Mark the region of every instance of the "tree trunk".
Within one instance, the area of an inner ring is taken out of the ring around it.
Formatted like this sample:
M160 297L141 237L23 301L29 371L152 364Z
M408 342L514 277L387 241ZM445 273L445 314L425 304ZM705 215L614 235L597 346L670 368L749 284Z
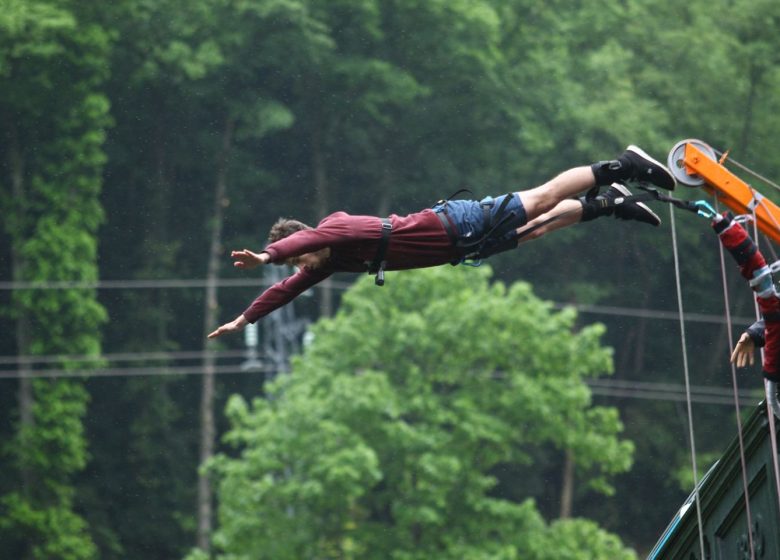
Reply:
M391 195L393 192L391 158L387 156L381 160L383 166L379 180L379 193L377 210L377 214L382 217L390 215Z
M560 512L559 517L562 519L567 519L571 517L572 513L574 482L574 459L573 454L570 450L566 450L562 481L561 497Z
M750 72L749 87L744 114L745 115L742 130L740 136L740 142L741 152L746 153L749 145L752 132L754 110L756 102L759 84L765 71L759 66L753 65Z
M316 124L312 136L312 162L316 200L316 211L319 220L329 213L329 191L323 146L322 147L321 128ZM320 312L322 316L328 316L332 315L333 309L333 288L331 280L328 278L320 284L321 289Z
M27 314L21 309L16 322L16 338L17 354L21 357L18 366L20 378L18 397L20 420L22 429L31 427L34 423L33 407L34 403L31 374L31 365L25 357L29 355L29 323ZM9 166L12 189L14 200L20 209L18 218L22 221L25 210L24 163L20 153L14 128L9 125ZM18 251L18 243L13 242L11 250L12 270L12 278L16 281L24 280L23 269L24 265L23 258ZM28 491L32 483L30 470L23 465L21 474L24 493Z
M228 157L231 147L234 125L233 118L227 117L223 134L221 152L218 159L213 212L212 230L207 269L207 281L204 318L204 336L217 327L219 263L222 251L222 232L224 217L224 210L227 205L227 177ZM214 398L216 358L214 352L214 341L206 339L203 365L204 371L202 383L200 465L204 465L213 455L216 429L214 418ZM198 515L197 546L206 552L210 551L210 539L212 527L212 491L209 476L201 472L198 479Z
M638 320L636 327L637 331L636 341L633 347L633 352L634 358L632 372L635 375L641 375L644 379L643 370L644 364L645 344L648 322L647 318L643 317ZM641 272L641 279L652 278L652 271L649 265L649 261L644 259L638 259L638 266ZM638 307L643 310L649 308L651 289L643 290L641 305ZM640 247L636 236L632 236L632 252L638 254L642 254L642 248Z

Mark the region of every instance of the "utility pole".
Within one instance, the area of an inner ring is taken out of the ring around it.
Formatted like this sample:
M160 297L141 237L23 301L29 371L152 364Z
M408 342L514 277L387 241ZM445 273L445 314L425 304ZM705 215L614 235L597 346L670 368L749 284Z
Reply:
M297 319L294 306L291 302L286 305L274 311L263 319L263 354L270 362L273 372L268 379L272 378L275 374L290 372L289 364L290 356L301 349L301 338L310 322L306 319ZM271 284L281 281L289 274L289 267L283 266L266 267L267 278Z
M246 349L245 358L241 365L241 370L245 372L261 371L263 368L263 364L258 357L258 327L257 323L249 323L244 330L244 336Z

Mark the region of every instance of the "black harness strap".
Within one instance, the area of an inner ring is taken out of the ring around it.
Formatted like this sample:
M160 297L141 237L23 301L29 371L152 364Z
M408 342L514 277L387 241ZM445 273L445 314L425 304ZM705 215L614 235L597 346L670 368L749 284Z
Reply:
M446 211L434 212L439 218L446 232L449 239L453 246L457 245L458 238L457 233L453 224L447 215Z
M439 200L436 204L444 204L462 193L466 193L473 194L471 190L467 188L460 188L453 193L448 197L444 199Z
M513 193L507 193L495 214L496 220L494 224L491 218L491 209L496 202L482 203L484 229L485 233L478 239L467 243L459 240L457 244L458 248L468 253L479 253L486 243L495 239L498 235L501 227L507 222L515 217L515 212L506 213L506 208L516 194Z
M483 212L483 218L486 232L483 237L483 240L488 239L506 222L514 216L514 213L505 214L506 207L515 195L512 192L505 195L503 200L496 213L496 224L492 223L490 214L490 210L495 203L494 201L482 204Z
M654 189L640 186L638 187L646 192L641 194L624 197L623 203L639 202L655 200L669 203L678 208L697 213L699 209L698 208L694 201L687 201L668 196Z
M483 215L483 228L484 232L480 238L467 242L461 240L447 213L446 203L453 197L462 192L472 192L467 189L461 189L446 199L438 201L437 205L443 205L442 209L435 212L440 220L450 241L457 250L461 256L450 264L456 265L462 262L471 255L478 255L488 242L495 242L501 227L515 216L514 212L506 213L506 207L511 201L515 193L508 193L502 201L495 214L495 223L491 217L491 210L496 202L492 201L481 204Z
M381 236L376 254L372 262L368 266L368 274L376 274L375 284L379 286L384 285L384 268L386 264L385 257L389 243L390 237L392 230L392 224L389 218L383 218L381 226Z

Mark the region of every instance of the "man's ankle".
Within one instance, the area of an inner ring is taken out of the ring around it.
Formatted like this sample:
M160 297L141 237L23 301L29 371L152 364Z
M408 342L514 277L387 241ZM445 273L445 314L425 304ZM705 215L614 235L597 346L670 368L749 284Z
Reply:
M613 183L628 180L632 175L632 164L624 154L617 159L602 161L592 164L591 169L594 175L597 186L608 186Z

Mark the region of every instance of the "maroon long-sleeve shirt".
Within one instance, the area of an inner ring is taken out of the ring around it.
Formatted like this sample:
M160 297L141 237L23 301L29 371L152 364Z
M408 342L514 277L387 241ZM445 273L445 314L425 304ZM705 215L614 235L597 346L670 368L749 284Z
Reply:
M315 229L300 231L267 246L264 250L270 255L272 263L280 263L289 258L317 251L326 247L330 247L330 257L323 267L313 270L302 268L284 280L273 285L256 298L243 314L246 319L252 323L290 301L306 290L337 272L367 272L367 265L375 258L381 236L381 219L373 216L352 216L344 212L336 212L323 219ZM430 267L452 262L457 258L457 254L439 218L432 210L427 209L404 217L391 215L392 230L385 258L387 270L397 270Z

